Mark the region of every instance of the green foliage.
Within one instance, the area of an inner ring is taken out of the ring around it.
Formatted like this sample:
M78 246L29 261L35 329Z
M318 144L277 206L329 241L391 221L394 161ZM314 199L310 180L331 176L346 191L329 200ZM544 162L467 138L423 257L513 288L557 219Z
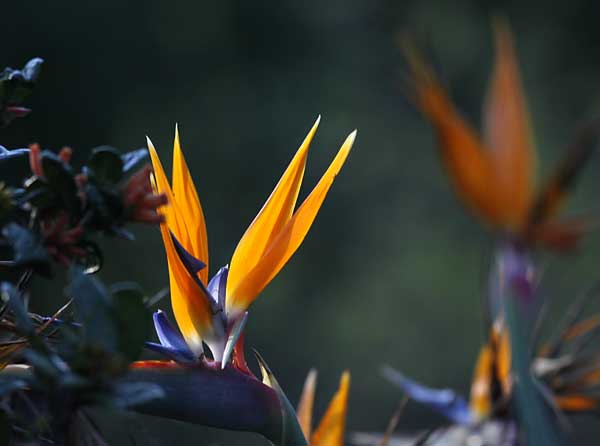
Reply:
M89 178L99 184L106 186L112 186L120 182L124 174L123 169L123 161L118 151L112 147L106 146L101 146L92 150L91 156L87 164L87 170Z
M87 275L79 268L72 268L69 293L73 298L76 316L75 320L81 325L82 339L85 344L93 349L104 351L113 354L113 359L122 363L124 370L130 362L138 358L144 343L150 336L148 323L151 319L151 315L144 303L144 295L137 285L130 283L118 284L110 288L105 287L97 278Z
M49 253L45 247L41 236L26 228L16 223L9 223L2 229L2 234L11 246L13 251L13 266L19 268L32 268L44 275L48 275L51 261Z
M106 146L95 148L86 164L79 171L70 164L71 149L63 149L57 154L33 144L29 149L8 150L0 146L0 363L0 437L2 444L41 444L47 440L57 444L106 444L85 413L86 407L97 406L118 410L161 396L163 392L157 385L142 382L124 383L118 379L126 373L131 362L139 358L145 341L150 337L149 328L151 315L145 303L147 299L139 286L131 282L107 286L90 273L97 272L103 264L104 255L96 239L99 234L133 238L127 228L140 208L147 222L154 223L161 220L155 210L164 201L153 199L151 205L146 204L152 192L146 172L136 173L147 160L147 152L141 149L121 155L116 149ZM6 69L0 73L0 127L29 112L20 106L33 89L42 61L34 58L21 70ZM68 284L63 297L39 295L30 291L31 281L39 276L54 278L58 271L67 272ZM29 312L29 302L50 298L54 301L62 300L63 304L54 314L43 316Z

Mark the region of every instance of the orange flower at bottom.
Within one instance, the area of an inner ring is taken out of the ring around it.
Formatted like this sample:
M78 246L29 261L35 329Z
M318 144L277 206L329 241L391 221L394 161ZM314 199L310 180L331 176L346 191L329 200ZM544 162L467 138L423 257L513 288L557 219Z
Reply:
M316 387L317 373L313 368L307 376L303 390L297 410L297 417L305 437L308 439L311 446L343 446L344 440L346 418L349 388L350 384L350 374L347 370L342 374L339 387L320 422L314 431L312 429L312 418L314 399Z

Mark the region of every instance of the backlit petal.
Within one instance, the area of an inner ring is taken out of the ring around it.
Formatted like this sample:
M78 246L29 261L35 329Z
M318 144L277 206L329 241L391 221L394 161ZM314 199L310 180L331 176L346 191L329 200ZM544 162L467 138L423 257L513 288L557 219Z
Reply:
M484 111L485 141L490 149L502 211L502 217L509 227L516 228L524 223L531 205L534 179L533 174L535 154L528 110L522 88L516 55L513 46L511 33L506 23L499 21L495 25L496 56L495 65Z
M188 344L194 353L198 354L202 353L202 339L209 336L213 331L211 304L209 298L191 276L182 261L175 247L171 234L166 225L161 224L161 232L167 256L168 263L172 308L179 328Z
M345 371L341 378L338 390L332 399L320 423L311 438L311 446L344 446L344 438L347 407L350 380L350 376L349 372Z
M269 245L289 221L293 214L304 173L307 156L310 145L320 121L320 116L311 129L268 199L240 240L232 257L228 277L227 290L234 290L244 278L259 262L264 255Z
M173 194L176 199L188 232L190 244L184 247L197 258L207 265L206 269L201 270L198 274L204 284L207 284L208 278L208 247L206 226L204 216L194 183L192 179L182 152L180 144L178 128L176 126L173 151L173 167L172 188Z
M265 254L254 268L240 280L238 286L230 288L230 283L227 284L227 314L234 316L245 310L287 262L303 241L311 226L335 178L344 164L355 139L356 131L353 131L347 138L329 167L316 186L293 216L269 246Z
M166 194L168 200L168 204L160 209L161 214L165 215L165 224L168 228L180 242L183 246L188 247L190 243L188 233L183 215L175 198L155 148L149 138L147 138L147 143L154 172L154 182L157 192Z
M148 138L148 146L154 170L155 186L158 192L166 193L168 200L168 204L159 210L165 215L165 221L160 227L168 263L172 307L178 325L187 343L195 354L202 354L202 338L210 335L213 330L211 304L203 289L193 280L182 261L173 242L172 235L188 250L191 244L188 231L185 222L185 217L171 189L156 150Z

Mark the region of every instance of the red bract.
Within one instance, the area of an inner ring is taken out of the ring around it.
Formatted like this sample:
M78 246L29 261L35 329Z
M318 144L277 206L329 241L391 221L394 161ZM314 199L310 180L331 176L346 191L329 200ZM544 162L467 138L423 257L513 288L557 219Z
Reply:
M123 189L123 202L126 209L130 210L131 214L130 219L132 221L152 224L156 224L164 222L164 216L157 212L158 208L167 204L167 197L165 193L155 194L150 182L150 176L152 169L150 165L146 165L131 177Z
M84 228L80 225L70 228L68 226L69 216L64 212L51 221L41 221L41 230L47 250L55 260L65 266L68 266L74 258L86 256L86 250L77 245L84 233Z

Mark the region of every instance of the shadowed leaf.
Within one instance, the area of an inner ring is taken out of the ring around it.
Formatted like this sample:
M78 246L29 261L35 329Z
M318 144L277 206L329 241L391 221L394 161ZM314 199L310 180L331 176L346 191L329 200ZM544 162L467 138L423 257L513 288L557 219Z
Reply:
M114 148L107 146L101 146L93 149L90 158L87 163L88 173L92 178L101 184L108 185L115 185L123 178L123 161L119 152Z

